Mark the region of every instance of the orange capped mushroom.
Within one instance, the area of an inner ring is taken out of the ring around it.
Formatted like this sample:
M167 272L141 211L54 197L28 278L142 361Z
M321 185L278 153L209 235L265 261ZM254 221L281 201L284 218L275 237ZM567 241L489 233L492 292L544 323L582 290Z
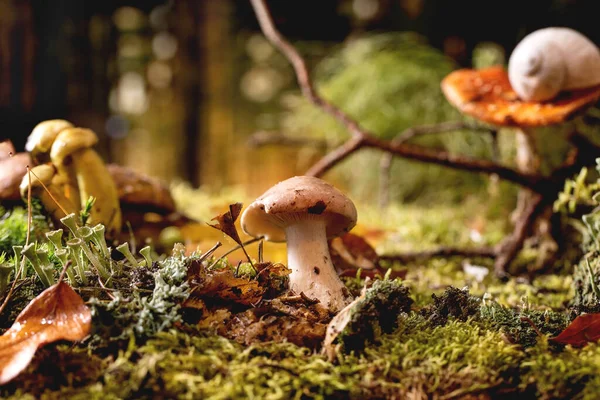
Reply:
M588 88L562 92L552 100L544 102L528 101L521 100L511 86L507 71L500 65L479 70L467 69L456 70L445 77L441 84L442 90L449 102L459 109L463 114L471 116L484 122L500 126L510 126L522 128L529 128L545 126L563 123L600 99L600 85Z

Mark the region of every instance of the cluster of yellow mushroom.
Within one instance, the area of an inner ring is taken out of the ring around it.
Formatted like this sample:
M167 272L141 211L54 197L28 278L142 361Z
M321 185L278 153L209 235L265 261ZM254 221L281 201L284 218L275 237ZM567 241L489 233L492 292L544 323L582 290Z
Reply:
M121 213L117 188L103 161L93 148L98 141L98 137L92 130L73 126L70 122L63 120L48 120L37 125L28 138L25 148L30 154L35 166L31 169L31 173L24 176L20 186L21 195L26 197L30 186L32 195L39 198L47 212L57 221L69 213L78 213L92 196L96 199L91 208L89 221L93 224L101 223L106 226L107 233L115 233L121 229Z

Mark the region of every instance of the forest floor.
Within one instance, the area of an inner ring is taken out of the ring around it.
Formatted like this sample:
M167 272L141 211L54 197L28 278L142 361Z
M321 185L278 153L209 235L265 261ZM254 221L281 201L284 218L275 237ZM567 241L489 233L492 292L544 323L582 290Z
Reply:
M394 329L376 332L360 349L338 348L333 358L321 353L320 344L298 345L281 334L266 331L279 328L267 312L259 318L265 331L251 336L223 332L223 323L234 326L232 315L242 318L252 306L236 304L223 311L212 309L210 318L203 317L199 323L177 306L147 310L147 301L140 307L153 315L146 330L130 329L137 318L133 308L118 306L119 297L103 304L86 299L93 309L93 329L91 337L78 344L60 342L48 345L38 351L29 367L15 379L0 388L0 397L10 399L97 399L146 398L261 399L348 398L355 399L496 398L510 396L517 398L596 398L600 390L600 346L592 343L581 348L555 343L550 339L565 329L578 313L569 304L574 295L571 265L563 265L562 274L545 274L528 281L516 276L503 283L487 272L491 260L453 257L390 266L396 271L407 271L400 284L408 289L410 311L378 316L383 320L394 321ZM381 253L430 249L440 245L486 245L498 243L508 226L506 215L489 220L484 205L475 199L456 206L393 206L384 212L359 205L359 224L353 232L363 237ZM283 262L281 247L265 243L265 261ZM525 249L518 262L521 266L533 263L537 252ZM346 277L346 284L357 294L365 281ZM160 264L158 274L167 268L178 269L183 265L168 259ZM224 210L229 198L219 198L210 207ZM318 329L326 318L314 324L313 333L319 339ZM117 312L132 313L128 318L115 317ZM234 243L220 237L230 248ZM210 213L205 208L195 213ZM252 256L256 248L248 248ZM9 320L0 329L9 327Z

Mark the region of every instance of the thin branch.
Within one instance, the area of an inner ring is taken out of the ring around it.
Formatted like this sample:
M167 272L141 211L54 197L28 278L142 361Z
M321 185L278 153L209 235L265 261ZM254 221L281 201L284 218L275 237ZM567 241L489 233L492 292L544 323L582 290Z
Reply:
M507 275L506 269L509 264L515 257L522 247L524 242L537 218L548 204L548 198L544 202L544 197L540 195L534 195L529 201L523 212L519 214L513 233L501 242L497 249L498 256L495 261L494 268L496 275L501 278L505 278Z
M462 121L450 121L437 124L411 127L403 131L394 138L390 143L395 144L401 144L419 136L452 132L465 129L490 134L494 139L496 136L496 131L487 127ZM389 204L390 192L391 168L394 156L387 152L382 155L380 163L380 207L384 208ZM494 160L497 160L497 149L494 145Z
M305 175L320 176L354 152L363 147L374 148L417 161L427 162L463 170L491 174L495 174L504 179L537 190L540 182L544 180L542 176L531 174L525 174L510 168L491 161L475 159L462 156L452 155L446 152L433 151L419 146L389 143L377 138L367 131L360 127L358 123L341 110L318 95L312 83L305 61L295 48L280 33L275 27L264 0L250 0L262 30L269 42L283 53L293 66L301 90L305 97L315 105L336 119L348 130L351 135L347 142L334 150L334 154L328 154L307 171Z
M493 247L467 248L442 247L437 249L427 251L400 253L402 254L393 254L383 255L378 258L382 261L391 262L398 262L405 263L413 261L440 257L441 258L456 256L470 257L493 258L497 256L496 251Z
M307 138L297 137L275 132L263 131L258 131L251 135L247 142L250 147L258 147L268 145L279 145L295 147L300 147L309 146L313 147L326 148L328 145L327 141L322 139Z

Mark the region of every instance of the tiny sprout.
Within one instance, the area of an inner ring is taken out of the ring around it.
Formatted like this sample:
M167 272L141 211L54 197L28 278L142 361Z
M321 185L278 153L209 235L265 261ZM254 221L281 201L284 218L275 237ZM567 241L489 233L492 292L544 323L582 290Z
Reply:
M23 246L13 246L14 256L14 261L15 275L16 277L18 273L19 274L21 258L21 253L23 249ZM26 268L23 268L19 277L17 278L24 279L25 279L26 275Z
M80 213L80 217L82 226L85 226L91 214L91 211L93 206L97 199L93 196L89 196L85 203L84 207L83 208Z
M136 260L130 250L127 242L123 243L115 248L124 255L130 264L134 267L138 266L138 264Z
M54 267L53 263L49 260L48 250L44 249L45 248L41 248L36 250L36 254L40 262L41 267L50 286L55 283L54 272Z
M13 267L10 265L5 263L1 263L3 264L0 264L0 296L1 296L5 293L10 281L10 277L12 272L13 272Z
M77 273L83 284L86 285L88 284L88 280L85 273L85 268L82 262L81 252L83 251L81 249L83 241L81 238L75 238L68 241L67 245L71 250L70 254L73 261L75 262Z
M88 244L92 241L93 231L90 227L85 226L77 229L78 237L84 239L81 245L81 248L83 252L102 278L105 282L110 276L109 272L100 261L94 252L93 253Z
M95 244L100 250L102 254L105 258L109 258L110 254L106 243L105 234L105 226L101 224L97 224L97 225L93 227L93 240Z
M63 269L68 262L68 258L69 252L67 248L61 248L63 249L56 250L55 255L60 261L62 265ZM67 267L66 273L68 278L71 285L75 285L77 284L75 275L74 270L72 264Z
M34 247L36 246L32 243L24 246L21 253L32 265L41 282L47 287L51 286L50 285L45 272L41 265L35 250Z
M149 246L145 246L144 248L140 249L139 253L144 257L147 269L152 267L151 251L151 247Z
M63 248L62 241L63 230L61 229L60 229L48 232L45 234L47 238L50 242L52 242L56 249L57 250L59 250Z
M77 231L78 227L76 221L76 217L74 213L71 213L60 219L60 220L72 233L75 237L79 237Z

